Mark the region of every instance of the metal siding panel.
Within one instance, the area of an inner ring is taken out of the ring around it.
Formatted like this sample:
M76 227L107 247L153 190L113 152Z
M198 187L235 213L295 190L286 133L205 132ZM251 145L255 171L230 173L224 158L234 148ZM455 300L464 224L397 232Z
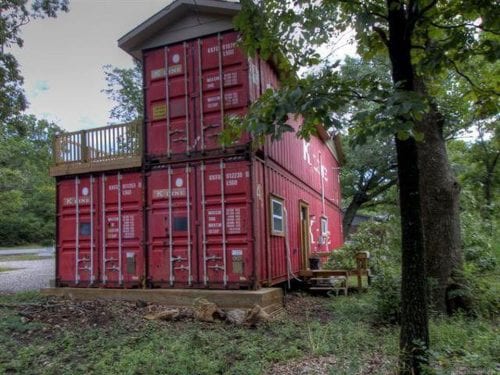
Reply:
M83 286L98 285L106 287L132 287L140 285L144 276L142 238L143 231L142 208L142 185L140 173L124 173L121 182L122 190L121 211L118 207L118 186L117 173L107 176L104 184L101 176L86 175L60 181L57 186L58 204L59 210L57 220L58 231L57 258L57 267L56 274L60 286ZM118 265L121 253L122 284L119 277L120 271ZM130 260L127 264L127 256L133 259L134 267ZM123 219L121 223L117 221L119 216ZM121 228L121 246L119 245ZM118 252L119 246L123 251ZM103 195L103 185L105 190Z
M100 282L103 287L136 287L141 285L145 276L144 261L144 250L142 242L144 228L143 219L143 186L141 173L123 173L118 172L99 176L100 196L99 215L101 219L99 263L101 267Z
M236 45L238 33L231 31L217 36L208 36L197 40L180 43L144 52L146 79L145 95L146 99L146 134L148 148L146 152L149 158L153 158L220 149L218 137L223 127L223 118L227 115L243 115L246 111L252 94L249 79L249 66L248 60ZM247 144L250 137L244 136L232 146ZM254 85L258 83L258 78L254 78Z
M97 189L95 182L91 176L82 176L62 181L58 184L59 213L58 218L58 224L59 240L57 257L58 261L57 277L61 285L82 286L87 286L93 283L98 273L97 258L97 227L96 223Z
M320 193L313 189L296 177L275 163L268 162L266 167L268 188L267 204L268 208L267 214L270 215L269 201L271 194L283 197L288 214L288 232L290 251L291 272L296 276L303 265L301 265L300 218L299 201L308 202L310 218L310 246L311 252L318 253L324 258L335 248L342 244L341 233L339 225L341 218L341 211L331 202L325 202L324 212ZM272 263L271 277L273 285L288 279L287 258L284 238L270 235ZM330 234L325 242L320 240L320 217L325 215L328 219L328 227Z

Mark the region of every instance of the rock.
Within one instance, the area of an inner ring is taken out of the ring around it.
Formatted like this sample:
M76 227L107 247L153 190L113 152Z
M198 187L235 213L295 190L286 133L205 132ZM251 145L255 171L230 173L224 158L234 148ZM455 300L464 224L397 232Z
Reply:
M233 309L235 310L231 310L226 313L226 321L232 324L238 325L242 325L245 321L247 316L247 311L240 309Z
M162 320L169 321L176 320L180 315L180 311L177 309L168 309L158 313L150 314L145 315L144 319L151 320Z
M259 323L262 322L266 322L270 320L270 315L266 312L263 310L261 306L256 304L253 307L249 312L246 318L246 323L252 326L254 326Z
M135 304L137 308L144 308L148 306L148 305L145 301L141 300L137 300Z
M217 308L216 313L215 311L214 317L220 320L226 320L226 314L223 309Z
M198 320L206 322L214 322L214 315L218 309L216 304L212 303L207 300L203 298L198 298L193 302L194 317Z

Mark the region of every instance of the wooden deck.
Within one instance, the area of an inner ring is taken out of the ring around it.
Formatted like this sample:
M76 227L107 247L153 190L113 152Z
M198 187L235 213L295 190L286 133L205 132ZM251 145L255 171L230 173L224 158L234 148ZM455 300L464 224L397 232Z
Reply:
M124 124L114 125L82 131L58 134L54 139L53 148L54 162L50 170L50 176L60 176L120 169L136 168L142 166L142 131L140 122L132 122Z

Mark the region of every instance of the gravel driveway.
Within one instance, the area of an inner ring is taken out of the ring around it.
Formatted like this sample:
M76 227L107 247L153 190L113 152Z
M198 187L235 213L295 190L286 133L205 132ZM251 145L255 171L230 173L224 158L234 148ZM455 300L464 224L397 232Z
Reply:
M16 292L32 290L49 287L49 281L55 277L55 258L51 257L46 259L0 262L0 268L8 268L13 270L4 272L0 272L0 292Z

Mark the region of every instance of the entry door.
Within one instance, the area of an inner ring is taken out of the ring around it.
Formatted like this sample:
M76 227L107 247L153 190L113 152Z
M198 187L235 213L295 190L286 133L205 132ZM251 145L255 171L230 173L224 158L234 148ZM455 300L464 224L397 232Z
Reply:
M308 269L308 258L310 253L310 249L309 226L310 228L309 219L309 208L308 204L304 202L299 202L300 220L300 231L301 245L301 249L302 269Z

